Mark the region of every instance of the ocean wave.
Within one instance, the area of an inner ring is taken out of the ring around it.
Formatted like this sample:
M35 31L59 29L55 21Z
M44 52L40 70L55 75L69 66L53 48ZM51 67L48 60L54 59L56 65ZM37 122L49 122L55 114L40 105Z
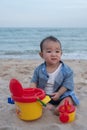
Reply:
M10 50L12 51L0 51L0 55L16 55L14 56L19 55L27 55L34 54L32 55L37 54L38 54L39 50L32 50L20 51L16 51L12 50L14 51Z
M63 58L68 59L66 58L70 58L77 59L75 58L87 59L86 56L87 58L87 28L68 28L0 28L0 58L24 58L39 57L39 55L38 55L40 47L39 46L41 40L46 37L50 35L52 35L56 37L61 41L63 52Z

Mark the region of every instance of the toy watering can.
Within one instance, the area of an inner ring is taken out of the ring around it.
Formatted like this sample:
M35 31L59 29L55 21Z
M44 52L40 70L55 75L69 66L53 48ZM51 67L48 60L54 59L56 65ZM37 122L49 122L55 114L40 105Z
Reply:
M47 103L51 100L49 96L46 96L44 91L42 89L36 88L23 88L21 84L18 80L14 79L13 78L10 82L9 87L11 93L11 97L8 102L12 104L15 103L16 107L16 111L17 115L20 119L27 120L34 120L40 118L42 115L42 106L46 106Z
M67 100L66 99L63 106L62 104L59 108L59 117L60 121L64 123L71 122L75 120L75 116L76 110L74 105L68 103L70 102Z

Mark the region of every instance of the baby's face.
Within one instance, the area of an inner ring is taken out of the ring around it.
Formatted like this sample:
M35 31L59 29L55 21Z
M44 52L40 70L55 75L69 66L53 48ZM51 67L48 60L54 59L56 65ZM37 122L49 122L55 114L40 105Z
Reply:
M60 44L58 42L50 41L45 41L43 44L43 48L42 46L43 50L41 53L42 53L42 57L46 62L50 64L54 64L58 63L61 59L61 55L62 53Z

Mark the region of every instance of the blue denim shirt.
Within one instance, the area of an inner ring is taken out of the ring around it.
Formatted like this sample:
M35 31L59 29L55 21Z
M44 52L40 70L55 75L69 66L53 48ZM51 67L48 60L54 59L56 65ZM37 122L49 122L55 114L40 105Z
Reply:
M63 86L68 89L67 90L63 95L61 95L59 100L60 100L68 96L71 96L73 100L76 105L79 105L79 101L76 95L75 96L74 88L73 73L73 72L70 68L70 67L65 64L61 61L62 65L58 74L56 78L55 79L53 91L56 92L60 89L61 86ZM45 62L43 63L37 67L34 71L33 78L32 76L31 82L33 82L37 84L38 88L40 88L44 90L47 83L49 77L46 70L46 64Z

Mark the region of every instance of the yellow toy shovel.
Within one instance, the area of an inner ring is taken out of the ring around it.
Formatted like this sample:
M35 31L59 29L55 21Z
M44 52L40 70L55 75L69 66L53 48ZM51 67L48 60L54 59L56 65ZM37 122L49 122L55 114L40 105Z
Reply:
M46 107L47 103L52 99L48 96L47 96L42 100L38 98L37 99L42 105Z

